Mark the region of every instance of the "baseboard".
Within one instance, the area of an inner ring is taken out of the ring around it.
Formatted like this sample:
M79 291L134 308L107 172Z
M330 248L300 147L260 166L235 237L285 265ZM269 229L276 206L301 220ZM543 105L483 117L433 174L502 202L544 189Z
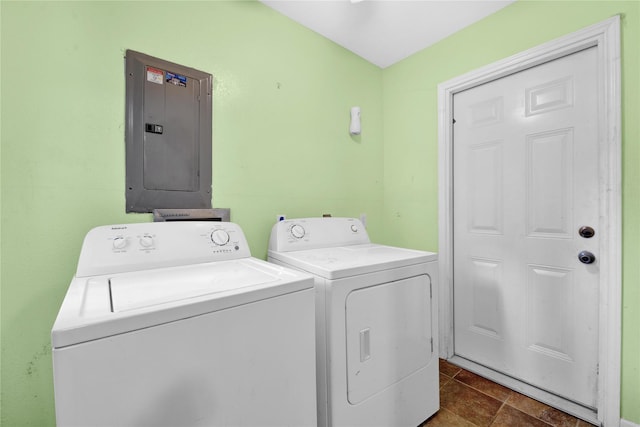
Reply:
M634 423L630 421L624 420L626 419L621 419L620 423L620 427L640 427L640 425Z

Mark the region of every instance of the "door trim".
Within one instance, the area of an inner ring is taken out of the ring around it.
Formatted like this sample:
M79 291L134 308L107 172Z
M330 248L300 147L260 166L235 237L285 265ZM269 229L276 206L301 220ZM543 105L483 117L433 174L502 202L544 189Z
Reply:
M573 33L538 46L444 82L438 86L439 198L439 251L440 273L439 323L440 357L448 359L454 356L453 323L453 169L453 98L454 94L590 47L598 47L598 96L602 101L599 106L599 202L600 218L599 229L604 230L600 249L599 320L599 366L597 408L597 419L608 427L619 427L620 420L621 294L621 132L620 57L620 16L615 16L606 20Z

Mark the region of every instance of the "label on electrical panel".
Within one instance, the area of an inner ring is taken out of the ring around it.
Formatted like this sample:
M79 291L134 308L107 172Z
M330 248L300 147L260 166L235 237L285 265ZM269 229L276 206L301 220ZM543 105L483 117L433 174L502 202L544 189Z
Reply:
M157 84L158 84L162 85L163 83L164 72L161 70L155 68L149 67L147 67L147 81Z
M166 82L178 86L182 87L186 87L187 85L187 78L188 77L177 74L169 72L167 72L166 75Z

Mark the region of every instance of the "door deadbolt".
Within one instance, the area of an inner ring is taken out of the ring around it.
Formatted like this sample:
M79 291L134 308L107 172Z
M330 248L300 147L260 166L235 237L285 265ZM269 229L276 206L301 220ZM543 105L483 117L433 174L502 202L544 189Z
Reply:
M583 251L578 254L578 257L579 261L585 264L591 264L595 262L596 258L594 254L588 251Z
M594 236L595 235L595 231L592 227L588 226L582 226L579 230L579 235L584 238L590 238Z

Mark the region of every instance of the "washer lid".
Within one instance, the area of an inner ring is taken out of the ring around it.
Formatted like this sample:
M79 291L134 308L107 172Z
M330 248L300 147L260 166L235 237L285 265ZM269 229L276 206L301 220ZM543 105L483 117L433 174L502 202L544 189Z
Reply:
M189 266L173 267L84 278L74 278L65 297L52 330L52 346L57 348L129 332L170 322L275 297L313 287L313 280L311 276L253 258L200 264Z
M299 269L331 280L336 279L423 263L437 259L437 254L433 253L376 244L355 245L287 252L269 251L269 257Z
M133 310L215 294L228 291L237 292L246 287L272 284L282 280L278 277L248 265L242 265L232 262L193 266L187 269L183 268L172 269L168 271L156 270L126 274L109 279L109 287L112 311L116 313Z

